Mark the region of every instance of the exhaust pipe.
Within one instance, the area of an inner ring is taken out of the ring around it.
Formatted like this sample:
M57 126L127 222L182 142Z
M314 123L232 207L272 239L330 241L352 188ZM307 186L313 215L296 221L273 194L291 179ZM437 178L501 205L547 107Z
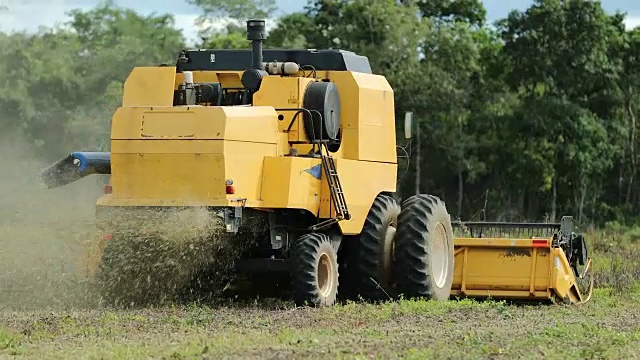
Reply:
M266 40L266 29L264 20L247 20L247 39L252 41L252 69L264 70L263 59L263 52L262 41Z
M266 39L266 29L264 20L247 20L247 40L251 40L252 44L252 68L244 71L241 80L244 88L252 92L257 92L260 88L262 79L269 74L264 69L265 67L263 63L263 48L262 41Z
M48 167L41 171L41 176L45 185L49 189L63 186L81 179L89 175L96 174L111 174L110 157L110 152L73 152L68 156L54 163Z

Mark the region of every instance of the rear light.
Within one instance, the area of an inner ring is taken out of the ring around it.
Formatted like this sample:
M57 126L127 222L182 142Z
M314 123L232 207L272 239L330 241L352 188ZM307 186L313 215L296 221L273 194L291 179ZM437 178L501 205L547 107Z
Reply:
M111 194L112 192L112 186L109 184L107 184L103 186L103 193L106 194Z
M533 247L548 247L548 240L533 239Z
M112 239L112 234L104 234L103 236L103 240L108 241Z
M234 194L235 192L235 188L233 185L233 180L231 179L227 179L226 182L226 194Z

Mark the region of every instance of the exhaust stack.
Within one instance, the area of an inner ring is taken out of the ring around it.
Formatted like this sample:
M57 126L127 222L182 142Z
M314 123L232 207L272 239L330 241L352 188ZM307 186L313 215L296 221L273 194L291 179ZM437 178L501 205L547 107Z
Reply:
M263 61L263 56L262 43L266 38L266 29L264 20L247 20L247 40L252 40L252 69L264 70Z
M247 20L247 40L252 40L252 67L244 71L241 80L244 87L251 92L255 92L259 90L263 77L268 76L268 74L265 70L265 66L263 63L263 46L262 41L266 39L266 29L264 20Z

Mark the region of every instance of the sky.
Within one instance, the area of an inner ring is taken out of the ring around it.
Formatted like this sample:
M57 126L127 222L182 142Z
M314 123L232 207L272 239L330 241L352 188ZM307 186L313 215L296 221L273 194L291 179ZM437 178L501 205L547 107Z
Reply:
M53 26L67 20L66 13L70 10L77 8L89 9L98 4L101 0L0 0L0 8L3 4L7 9L0 12L0 31L35 31L40 26ZM197 32L194 22L200 13L198 8L190 5L184 0L116 0L117 4L121 6L131 8L142 14L161 13L173 13L176 23L176 27L182 29L187 39L194 39ZM487 16L490 22L505 16L513 9L524 10L531 4L531 0L483 0L487 12ZM602 0L603 7L609 12L622 11L627 13L627 27L640 26L640 0ZM306 4L307 0L277 0L280 15L301 10Z

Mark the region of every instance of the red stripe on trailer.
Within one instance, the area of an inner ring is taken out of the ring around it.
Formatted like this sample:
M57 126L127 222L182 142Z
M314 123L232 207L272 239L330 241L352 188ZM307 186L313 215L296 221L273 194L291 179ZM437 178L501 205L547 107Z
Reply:
M548 240L546 240L536 239L532 241L533 248L534 247L547 247L548 245Z

